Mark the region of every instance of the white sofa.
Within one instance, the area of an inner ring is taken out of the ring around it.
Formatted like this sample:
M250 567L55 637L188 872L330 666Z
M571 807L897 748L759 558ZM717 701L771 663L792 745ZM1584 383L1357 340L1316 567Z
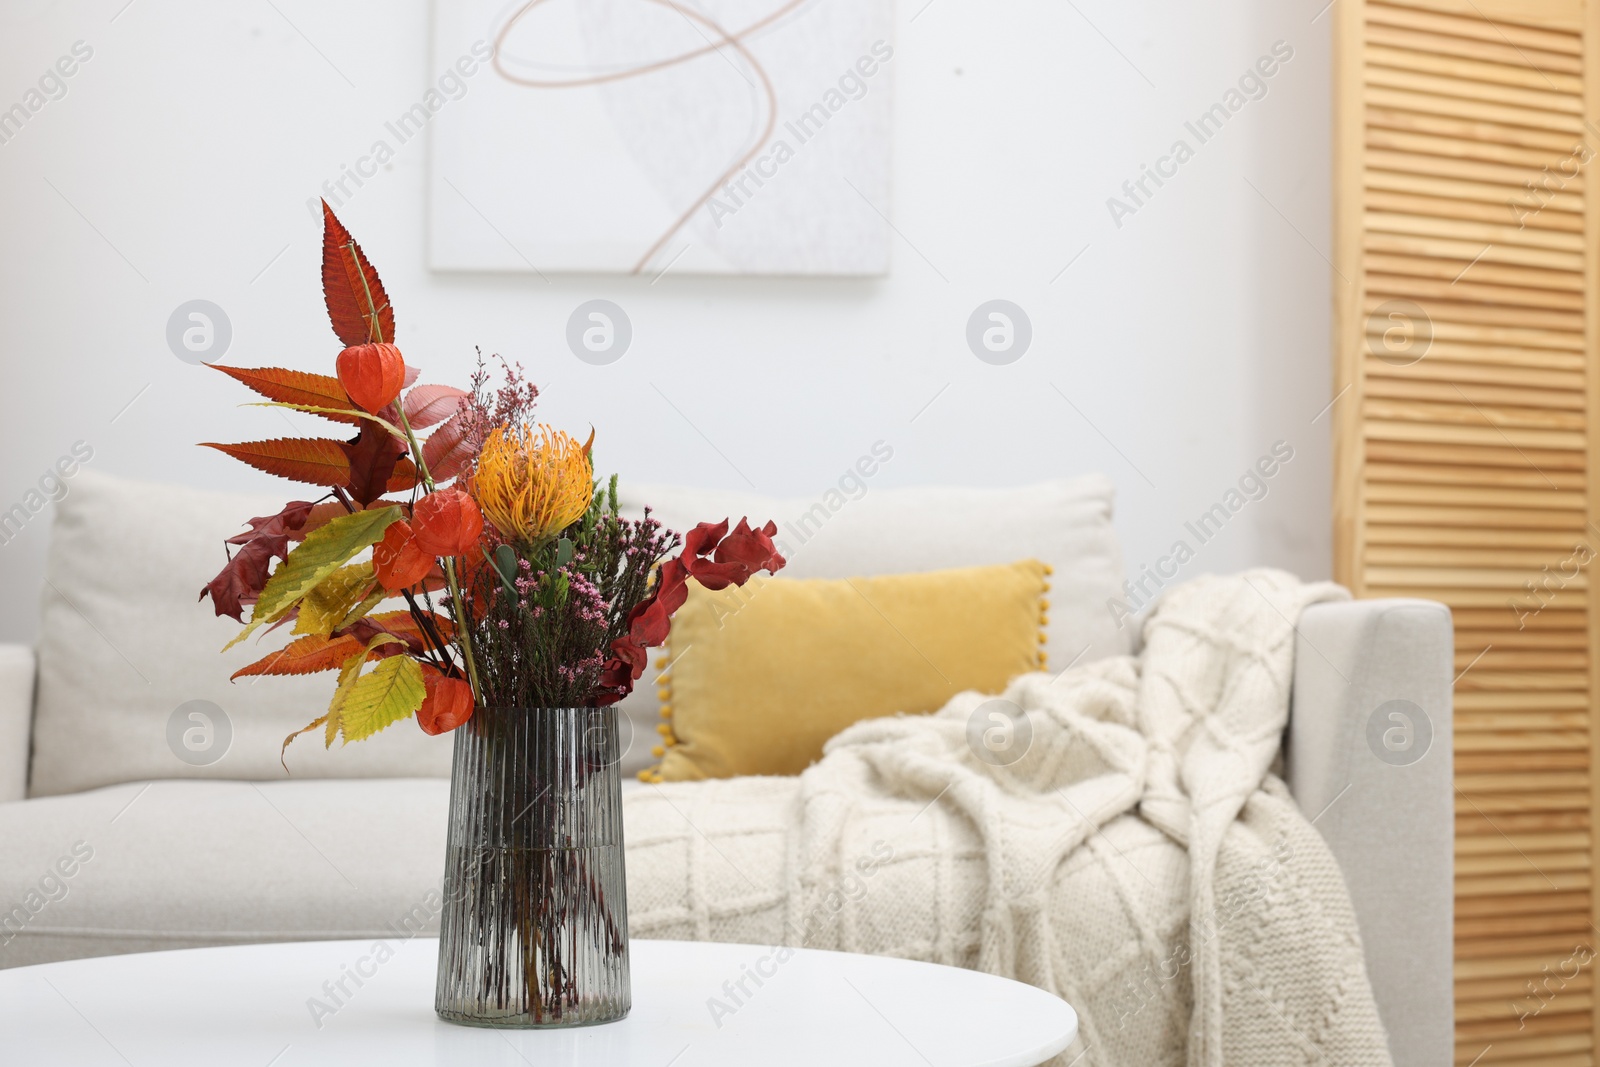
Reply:
M122 481L83 472L56 508L37 648L0 647L0 967L111 953L275 940L413 936L437 931L450 746L404 722L369 742L327 752L307 738L290 748L288 777L277 761L281 738L318 715L330 692L330 677L228 681L228 674L279 642L217 654L237 628L194 597L222 561L221 541L250 516L275 512L282 499L214 494ZM1345 868L1377 997L1400 1067L1447 1063L1453 1047L1452 930L1451 624L1447 609L1433 602L1392 600L1320 604L1301 618L1284 777ZM793 576L846 576L1038 557L1056 567L1047 647L1054 667L1133 650L1133 625L1119 626L1106 601L1124 596L1121 559L1111 527L1111 486L1098 476L1006 491L871 488L876 463L865 455L838 485L813 500L764 500L738 494L656 488L632 493L631 507L650 500L669 527L738 514L777 519ZM648 677L626 705L637 736L624 767L646 764L656 715ZM1381 739L1394 722L1413 729L1410 752L1384 750Z

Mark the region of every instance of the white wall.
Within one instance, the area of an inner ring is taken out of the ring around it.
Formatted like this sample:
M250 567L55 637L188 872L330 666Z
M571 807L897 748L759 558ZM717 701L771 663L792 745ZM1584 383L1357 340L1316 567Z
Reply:
M1185 528L1280 438L1296 457L1182 572L1277 564L1316 578L1329 572L1329 421L1314 419L1329 401L1329 22L1319 0L1231 0L1207 5L1089 0L901 0L895 45L894 262L889 277L870 281L433 275L424 266L425 145L414 140L340 212L381 270L398 310L400 344L431 380L463 381L476 344L524 362L544 388L543 415L570 428L599 427L599 460L630 478L814 496L879 438L896 452L875 483L1018 483L1098 468L1115 478L1130 570L1161 557ZM279 412L234 407L251 397L220 374L176 360L163 337L175 306L201 296L227 309L235 334L226 363L328 370L337 349L320 304L317 229L304 204L434 78L425 2L122 0L56 4L9 0L0 14L0 109L11 105L79 39L94 55L0 152L0 511L11 506L80 438L93 446L95 469L134 477L215 486L289 487L192 444L288 433ZM1105 201L1186 133L1185 128L1281 39L1295 56L1120 229ZM0 548L0 640L33 634L48 513ZM596 295L621 303L635 324L632 351L608 368L579 363L562 340L570 310ZM964 343L966 318L979 303L999 296L1024 306L1034 322L1033 349L1007 368L980 364Z

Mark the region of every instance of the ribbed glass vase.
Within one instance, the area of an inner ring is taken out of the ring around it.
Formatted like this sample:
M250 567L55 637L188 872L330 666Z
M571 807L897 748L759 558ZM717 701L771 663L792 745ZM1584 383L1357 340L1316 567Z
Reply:
M631 1007L617 711L611 708L480 709L456 731L435 1011L445 1020L470 1025L525 1028L587 1025L621 1019Z

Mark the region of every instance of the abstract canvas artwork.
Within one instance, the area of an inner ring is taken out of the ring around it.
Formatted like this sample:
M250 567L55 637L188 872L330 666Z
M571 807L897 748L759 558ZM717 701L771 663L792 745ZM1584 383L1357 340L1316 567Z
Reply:
M888 269L891 87L894 62L890 0L512 0L451 0L434 4L434 75L449 86L427 103L430 144L430 264L434 269L556 272L871 275Z

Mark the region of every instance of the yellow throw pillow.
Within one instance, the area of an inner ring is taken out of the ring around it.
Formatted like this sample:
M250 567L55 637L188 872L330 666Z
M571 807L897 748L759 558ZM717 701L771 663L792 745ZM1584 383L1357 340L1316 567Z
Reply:
M710 592L691 582L687 603L675 614L664 660L672 665L660 678L664 745L655 750L662 763L640 776L654 782L753 775L795 775L820 757L825 741L856 721L901 713L932 713L960 691L1000 692L1016 675L1042 668L1048 565L1029 559L1013 564L841 580L752 579L746 587Z

